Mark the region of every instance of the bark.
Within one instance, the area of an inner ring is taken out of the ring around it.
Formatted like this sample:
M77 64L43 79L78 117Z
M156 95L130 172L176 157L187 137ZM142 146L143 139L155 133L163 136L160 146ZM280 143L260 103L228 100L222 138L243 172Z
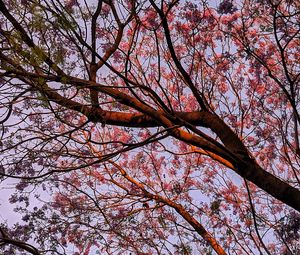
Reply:
M68 76L51 60L49 56L38 47L34 43L20 24L9 12L2 1L0 1L0 10L12 24L19 33L25 43L31 48L33 52L39 52L42 59L57 75L53 75L38 73L32 73L24 71L19 65L0 52L0 58L14 67L9 71L13 77L17 77L23 81L27 79L27 84L42 92L47 99L67 108L85 114L91 121L96 122L104 123L108 125L116 125L130 127L151 127L162 126L169 129L169 134L177 139L197 147L222 158L234 166L234 171L247 180L252 182L271 195L300 212L300 191L261 168L255 160L251 156L247 149L239 138L222 119L215 114L205 109L205 103L201 102L202 99L194 88L181 67L180 63L177 63L177 67L181 72L189 86L193 91L195 96L202 105L202 111L196 112L177 112L173 113L164 111L151 107L140 100L129 95L119 90L115 87L110 87L94 82ZM47 81L53 81L71 84L75 86L79 89L86 88L105 94L111 97L121 104L129 106L133 112L124 112L104 111L101 109L84 105L64 97L50 88L46 84ZM212 139L199 133L189 133L178 126L185 126L191 130L191 126L199 126L210 128L220 139L223 143L212 142ZM165 17L160 12L167 38L170 39ZM45 83L35 82L40 78L45 79ZM169 48L172 49L172 43L169 39L168 44ZM172 53L175 62L177 57ZM96 78L92 76L92 81ZM120 37L116 41L117 44Z
M173 130L170 135L180 140L214 154L224 159L234 166L234 171L245 179L250 181L277 199L300 212L300 191L261 168L255 160L251 156L247 149L237 135L232 131L228 125L215 114L207 111L185 112L176 112L172 115L163 111L157 110L142 103L138 100L114 88L107 87L93 82L71 77L67 77L69 83L82 87L91 87L102 93L109 95L130 108L137 111L133 113L109 111L105 111L87 106L71 100L62 96L58 93L54 91L45 84L42 86L36 84L36 89L38 89L46 95L49 101L55 102L69 109L84 113L91 121L108 124L129 127L154 127L163 126L169 128L182 124L182 120L194 126L200 126L208 128L218 135L223 144L217 146L197 135L184 131L179 128ZM16 74L31 77L44 77L40 74L38 75L30 73L19 73L15 69ZM44 78L50 80L59 81L62 79L56 76L50 77L45 74ZM226 150L221 147L224 146Z
M145 189L144 185L128 175L126 171L114 162L109 162L119 169L120 173L129 181L138 187L143 193L145 197L152 199L156 201L167 205L171 207L176 210L176 212L184 218L194 229L214 250L218 255L226 255L226 253L222 247L212 235L204 228L202 224L198 221L181 205L176 203L169 199L163 197L159 195L150 193Z

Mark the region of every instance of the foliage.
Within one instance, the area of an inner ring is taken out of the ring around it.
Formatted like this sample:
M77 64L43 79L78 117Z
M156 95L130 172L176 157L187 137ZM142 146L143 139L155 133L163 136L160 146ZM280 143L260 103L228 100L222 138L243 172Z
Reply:
M4 222L0 225L0 251L5 254L145 254L280 254L298 254L300 248L298 243L300 228L300 192L299 99L300 15L298 2L286 0L203 1L153 0L103 1L65 0L0 0L0 125L1 177L2 187L13 183L13 193L9 200L16 212L22 215L22 221L11 227Z

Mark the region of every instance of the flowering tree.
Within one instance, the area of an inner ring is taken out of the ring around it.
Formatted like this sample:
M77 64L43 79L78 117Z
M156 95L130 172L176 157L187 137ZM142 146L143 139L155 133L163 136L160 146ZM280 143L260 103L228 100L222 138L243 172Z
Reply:
M0 39L1 137L0 143L1 157L0 174L3 185L13 182L15 191L10 198L16 212L22 214L22 221L10 227L3 222L0 226L0 248L4 254L87 254L237 254L297 254L300 250L298 242L300 227L300 192L299 99L300 14L298 2L289 0L197 1L77 0L60 1L52 0L0 0Z

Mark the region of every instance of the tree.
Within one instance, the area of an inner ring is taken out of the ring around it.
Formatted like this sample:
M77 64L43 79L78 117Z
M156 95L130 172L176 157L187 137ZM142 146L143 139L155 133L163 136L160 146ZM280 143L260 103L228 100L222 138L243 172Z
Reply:
M22 222L10 227L3 223L0 229L0 246L5 254L29 252L34 254L200 254L295 254L299 253L300 205L299 89L300 15L298 1L282 0L208 1L145 1L25 0L0 1L1 71L1 169L2 183L17 181L14 194L9 198L16 211L23 215Z

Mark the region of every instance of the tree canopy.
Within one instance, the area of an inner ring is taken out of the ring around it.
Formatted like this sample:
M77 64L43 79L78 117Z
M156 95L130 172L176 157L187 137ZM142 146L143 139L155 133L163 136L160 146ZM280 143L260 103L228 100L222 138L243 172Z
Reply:
M216 1L142 0L65 0L0 0L0 178L2 188L9 187L13 190L9 201L22 219L11 227L3 218L0 224L0 251L4 254L259 254L298 254L300 250L300 179L299 113L300 89L300 5L298 1L284 0L220 0Z

